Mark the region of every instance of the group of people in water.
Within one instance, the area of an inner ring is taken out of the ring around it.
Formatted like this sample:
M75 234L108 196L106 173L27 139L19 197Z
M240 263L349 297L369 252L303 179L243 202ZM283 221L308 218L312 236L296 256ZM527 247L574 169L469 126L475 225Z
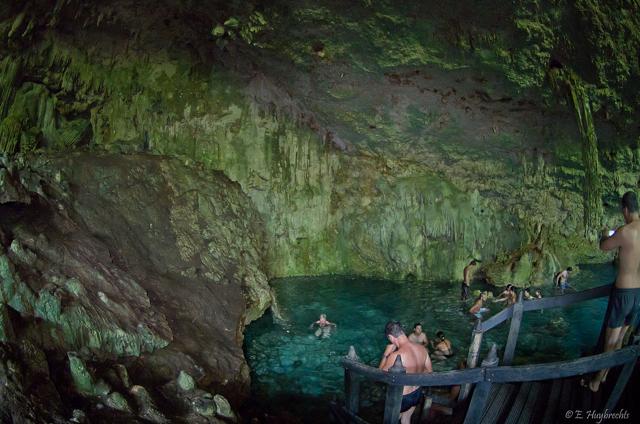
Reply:
M639 324L640 312L640 207L635 192L629 191L623 195L620 205L625 224L616 230L603 230L599 245L600 249L604 251L618 250L618 273L609 299L611 312L607 319L604 346L604 351L608 352L620 349L630 328ZM432 372L431 360L427 349L428 341L419 325L414 325L414 330L407 338L399 322L388 322L385 328L385 335L390 344L386 347L379 368L387 370L395 363L396 357L400 356L407 373L419 373ZM404 386L400 418L402 424L408 424L415 407L421 403L422 393L419 386ZM589 378L583 378L580 383L584 387L594 392L598 392L600 385L607 379L608 369L602 369ZM461 291L461 299L466 300L469 296L472 271L479 261L474 259L465 267ZM572 288L568 282L569 274L573 269L568 267L555 274L553 278L554 287L562 291ZM510 283L495 301L512 305L518 301L514 286ZM468 312L478 315L483 309L483 305L488 296L488 292L481 292ZM543 297L539 289L532 293L527 287L523 292L523 300L529 300Z
M604 251L618 249L619 257L619 271L610 300L611 304L611 314L608 320L605 338L605 352L619 349L627 331L640 315L640 212L636 195L631 191L622 196L621 205L625 223L619 230L603 232L599 247ZM419 322L415 324L411 333L407 336L399 322L391 321L385 325L385 336L388 342L379 364L380 369L387 370L394 365L396 359L399 355L407 373L424 373L432 372L431 358L442 360L451 357L453 353L452 344L441 330L437 332L435 338L430 341ZM415 408L422 400L422 392L418 386L404 386L400 418L402 424L408 424ZM461 290L461 300L468 300L470 293L470 286L474 269L480 260L474 259L464 269ZM553 276L553 287L562 291L572 288L568 282L572 267L566 267ZM311 324L311 328L317 327L315 334L318 337L327 337L336 325L328 321L323 313L318 320ZM509 283L502 292L495 298L494 303L505 302L508 306L518 302L515 286ZM600 384L606 379L608 370L597 372L591 379L582 379L581 384L594 392L598 391ZM469 310L472 315L479 316L488 310L484 305L490 295L486 291L480 293ZM524 300L541 299L542 295L539 289L524 288L522 295Z

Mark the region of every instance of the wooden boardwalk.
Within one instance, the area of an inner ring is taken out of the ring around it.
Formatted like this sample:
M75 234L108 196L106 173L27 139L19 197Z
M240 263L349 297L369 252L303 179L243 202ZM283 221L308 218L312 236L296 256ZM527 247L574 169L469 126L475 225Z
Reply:
M554 423L567 419L572 419L577 410L586 417L586 411L593 410L602 410L602 393L595 394L579 386L579 378L570 377L557 380L516 383L507 383L495 385L492 389L488 400L479 422L483 424L548 423Z
M610 294L611 284L567 295L526 301L520 296L517 303L483 322L478 321L473 331L467 361L470 367L464 370L422 374L406 374L399 357L390 371L383 371L360 363L353 346L348 355L340 361L345 370L345 401L332 404L332 416L335 421L345 423L367 423L358 415L359 409L360 384L365 381L377 381L387 385L383 422L387 424L396 423L398 419L403 385L420 386L429 394L432 387L446 388L455 385L461 386L460 395L452 409L451 422L498 424L567 422L578 420L591 420L596 423L599 419L586 416L590 412L613 412L626 387L640 356L640 339L637 334L631 337L628 344L618 351L602 353L573 360L542 364L511 366L514 357L522 315L527 311L566 306ZM484 360L478 364L482 344L483 334L506 320L510 320L509 336L504 349L501 363L497 356L496 345L492 346ZM580 385L580 378L590 378L591 373L610 367L607 384L601 385L601 390L595 394ZM414 413L414 422L420 422L420 416L426 417L433 402L438 403L437 397L428 395L424 406L427 410ZM609 312L608 308L602 322L606 322Z

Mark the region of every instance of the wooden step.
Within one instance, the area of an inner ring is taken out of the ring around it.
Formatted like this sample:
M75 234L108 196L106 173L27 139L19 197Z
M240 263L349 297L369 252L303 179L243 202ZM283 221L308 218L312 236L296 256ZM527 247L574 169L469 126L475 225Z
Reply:
M542 422L544 424L550 424L556 422L556 418L558 415L557 410L560 399L560 396L563 384L563 379L554 379L551 385L551 388L547 402L544 415Z
M481 423L492 424L497 423L508 409L518 386L515 384L508 383L504 384L501 384L495 395L492 399L492 401L485 410Z
M528 382L525 382L521 384L514 402L511 406L509 413L505 421L505 424L515 424L517 423L525 405L527 401L528 396L532 386L532 383Z
M543 382L533 382L526 401L517 423L529 423L534 422L533 419L536 415L538 411L536 408L540 403L539 401L542 396L543 398L542 392Z

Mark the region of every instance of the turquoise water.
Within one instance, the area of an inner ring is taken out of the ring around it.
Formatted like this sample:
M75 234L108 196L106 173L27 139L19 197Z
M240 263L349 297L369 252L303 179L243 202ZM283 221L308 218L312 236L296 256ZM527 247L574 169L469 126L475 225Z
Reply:
M441 282L397 282L348 277L287 278L272 282L280 307L281 319L276 319L270 312L250 325L245 334L245 351L251 370L253 397L277 409L281 403L294 415L306 414L323 404L326 411L326 401L334 397L343 398L343 370L338 363L338 358L346 354L350 345L354 346L362 361L373 366L377 365L386 343L383 332L385 323L390 320L399 320L409 332L415 322L420 322L430 340L438 330L444 331L453 344L455 356L442 362L434 361L434 371L455 369L460 359L465 359L475 318L467 312L473 301L459 302L459 283ZM606 306L606 299L602 298L563 309L553 309L525 313L514 363L537 363L576 358L591 348L597 339ZM570 283L579 290L611 282L615 275L615 269L608 265L585 265L570 279ZM484 335L481 358L494 341L500 350L505 345L509 322L507 321ZM328 320L338 325L329 338L317 338L308 327L321 313L326 313ZM484 315L485 319L503 309L503 304L488 301L490 311ZM497 294L501 290L479 283L472 283L472 290L489 290ZM541 288L544 296L561 295L549 285Z

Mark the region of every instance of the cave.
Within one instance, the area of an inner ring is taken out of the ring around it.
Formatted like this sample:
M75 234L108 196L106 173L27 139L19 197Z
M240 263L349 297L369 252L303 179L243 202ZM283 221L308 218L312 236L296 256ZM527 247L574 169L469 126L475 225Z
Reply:
M378 422L388 407L383 386L362 384L359 401L350 396L352 367L370 374L390 356L384 323L401 320L406 337L421 323L431 355L437 355L441 329L453 343L452 353L433 363L433 374L452 372L474 356L467 377L497 351L504 367L572 361L598 354L624 358L639 354L632 334L623 353L605 355L606 324L612 315L603 284L631 290L617 272L629 259L621 239L638 217L623 195L637 191L640 171L640 7L636 1L613 2L528 0L519 2L344 0L156 0L4 0L0 6L0 383L0 422L265 423ZM619 392L618 410L635 414L631 393L637 388L637 373L631 364L602 384L606 395ZM474 345L479 328L503 318L510 321ZM526 310L518 345L509 341L521 307ZM468 402L488 387L476 380L461 414L473 417ZM505 409L495 415L495 422L526 422ZM456 414L435 413L427 422L457 422ZM553 391L550 384L528 387L524 396ZM583 302L562 310L541 311L562 304L562 298ZM626 373L634 376L618 390L613 387ZM543 421L542 415L531 414L527 422ZM551 422L571 418L550 415Z

